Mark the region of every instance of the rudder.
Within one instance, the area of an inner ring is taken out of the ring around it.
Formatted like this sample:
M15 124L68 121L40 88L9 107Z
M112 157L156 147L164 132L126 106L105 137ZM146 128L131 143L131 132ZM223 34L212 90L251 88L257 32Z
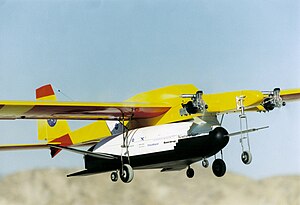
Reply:
M111 135L111 132L107 125L105 121L97 121L73 131L71 130L67 121L65 120L50 119L46 120L38 120L38 140L45 140L49 143L57 143L62 146L77 145L83 143L102 139ZM36 101L55 101L57 100L54 92L52 86L49 84L36 89ZM51 148L51 156L54 157L62 150L54 148Z
M46 140L48 143L53 142L51 143L56 142L63 146L69 146L73 144L72 140L70 136L71 130L69 126L67 121L65 120L47 119L49 120L38 120L38 140ZM57 100L54 92L52 86L49 84L36 89L36 100L39 101L55 101ZM51 147L51 156L53 157L58 154L60 150L58 149L52 149Z

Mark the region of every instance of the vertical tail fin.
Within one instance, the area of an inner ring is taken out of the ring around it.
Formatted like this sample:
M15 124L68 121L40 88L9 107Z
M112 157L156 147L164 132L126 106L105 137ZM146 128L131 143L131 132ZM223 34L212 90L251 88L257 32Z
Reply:
M72 140L69 134L71 131L67 121L65 120L47 119L49 120L38 120L38 139L41 140L45 140L49 143L50 142L57 142L64 146L68 146L73 144ZM49 84L36 89L36 100L39 101L56 101L56 97L52 87L50 84ZM58 149L51 149L51 156L53 157L59 153L61 151Z
M110 129L108 127L105 121L97 121L92 123L77 130L71 131L67 121L65 120L47 119L49 120L38 120L38 140L46 140L49 144L54 142L58 143L63 146L69 146L75 144L80 144L80 143L103 138L111 135ZM48 84L36 89L36 101L56 101L56 97L52 87L50 84ZM51 156L54 157L62 150L54 148L51 148Z

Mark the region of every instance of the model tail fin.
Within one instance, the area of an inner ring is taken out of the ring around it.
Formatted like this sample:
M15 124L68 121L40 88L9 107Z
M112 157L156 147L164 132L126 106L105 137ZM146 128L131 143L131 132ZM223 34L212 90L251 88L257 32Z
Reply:
M61 146L68 146L82 144L86 142L94 141L101 140L99 139L112 135L105 121L97 121L90 124L79 129L72 131L71 130L67 121L65 120L49 119L47 120L38 120L38 140L46 140L49 144L53 143L58 144ZM36 93L36 101L56 101L56 97L52 87L50 84L37 88ZM62 150L57 148L51 148L51 156L54 157Z
M38 139L41 140L45 140L49 142L51 142L56 139L60 137L64 136L71 132L70 128L66 120L47 119L49 120L38 120ZM56 101L56 97L53 90L51 85L46 85L41 87L36 90L36 100L39 101Z
M67 121L65 120L47 119L49 120L38 120L38 139L41 140L45 140L49 143L54 142L60 143L60 145L65 146L69 146L73 144L70 134L71 131ZM36 100L39 101L56 101L56 97L52 87L50 84L48 84L36 89ZM58 149L52 149L51 147L51 156L53 157L59 153L61 151Z

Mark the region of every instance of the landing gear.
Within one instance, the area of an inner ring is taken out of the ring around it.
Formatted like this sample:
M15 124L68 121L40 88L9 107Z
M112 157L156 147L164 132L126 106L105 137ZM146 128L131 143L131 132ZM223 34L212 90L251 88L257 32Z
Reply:
M243 163L247 165L251 163L252 161L252 156L250 152L248 151L243 151L241 155L241 159Z
M250 150L250 145L248 132L244 133L242 128L245 127L247 131L248 129L248 124L247 117L245 113L245 108L243 103L244 103L245 96L239 96L241 97L237 97L237 109L241 111L241 114L239 115L240 121L240 131L241 129L240 143L242 148L242 152L241 157L243 163L247 165L251 163L252 161L252 156ZM244 126L243 125L244 123Z
M119 177L118 176L118 171L120 176L120 177L123 182L125 183L129 183L133 180L134 176L134 172L132 167L128 164L124 164L121 170L120 169L120 173L118 170L111 173L110 177L113 182L117 182Z
M134 172L132 168L129 164L124 164L121 171L120 172L120 176L121 180L125 183L129 183L133 180L134 174Z
M120 120L121 125L122 123L123 142L121 146L121 158L120 156L121 161L121 165L120 176L121 180L125 183L129 183L133 180L134 174L133 168L130 166L130 162L129 145L130 144L129 135L130 125L133 115L133 108L132 110L132 114L129 119L129 121L127 124L127 126L125 126L125 116L123 112L122 115L122 121ZM123 158L127 155L128 164L125 164L124 160ZM123 149L125 149L125 151L123 154Z
M209 164L209 161L207 159L203 159L202 161L202 165L204 168L208 168Z
M117 182L118 180L118 172L116 171L114 172L112 172L111 175L111 179L113 182Z
M226 166L225 162L221 159L215 159L212 165L212 170L215 175L215 176L220 177L224 176L224 175L226 172Z
M189 178L193 178L194 176L194 170L189 166L186 172L187 177Z

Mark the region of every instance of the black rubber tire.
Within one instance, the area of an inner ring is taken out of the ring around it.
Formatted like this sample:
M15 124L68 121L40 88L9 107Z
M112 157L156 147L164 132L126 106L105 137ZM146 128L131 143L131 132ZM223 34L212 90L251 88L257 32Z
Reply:
M129 183L133 180L134 174L132 167L128 164L124 164L123 167L123 174L121 169L120 174L120 176L121 180L125 183Z
M252 156L250 152L248 151L244 151L243 153L242 151L241 158L242 162L247 165L251 163L252 161Z
M226 166L225 162L221 159L218 159L214 160L214 161L212 165L212 170L214 174L216 177L220 177L224 176L224 175L226 172Z
M208 168L209 164L209 161L207 159L203 159L205 160L201 160L203 161L201 162L203 167L206 168Z
M117 182L118 180L118 173L116 172L112 172L111 175L111 179L113 182Z
M193 178L194 176L194 170L192 168L188 168L186 172L187 177L189 178Z

